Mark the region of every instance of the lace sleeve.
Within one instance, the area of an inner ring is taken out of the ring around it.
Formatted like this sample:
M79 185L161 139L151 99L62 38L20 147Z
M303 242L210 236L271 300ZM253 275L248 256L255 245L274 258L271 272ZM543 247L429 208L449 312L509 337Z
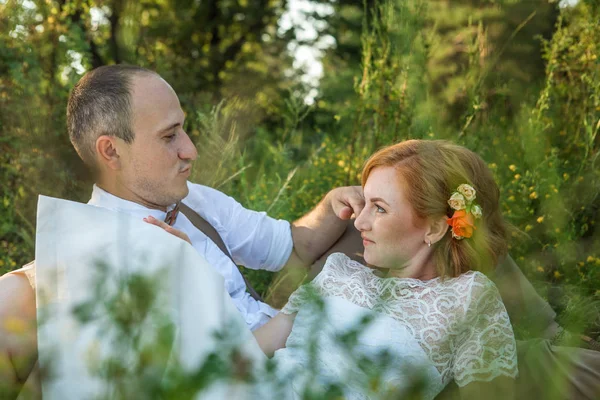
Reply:
M310 291L308 287L312 284L308 283L303 285L302 285L291 294L286 305L282 308L280 312L287 314L293 314L298 312L302 305L308 301L310 297L309 293Z
M458 386L464 386L474 381L483 381L488 382L499 376L506 376L514 378L518 375L517 364L516 345L511 324L507 313L498 291L493 283L482 274L476 274L471 291L471 296L464 323L464 328L457 338L454 355L453 372L454 378Z
M310 303L312 306L320 304L320 300L323 296L330 295L339 295L338 291L343 290L344 286L344 279L350 276L353 272L348 264L352 259L341 253L333 253L328 257L322 270L312 281L301 286L290 296L287 303L281 310L282 313L287 314L297 313L302 306Z

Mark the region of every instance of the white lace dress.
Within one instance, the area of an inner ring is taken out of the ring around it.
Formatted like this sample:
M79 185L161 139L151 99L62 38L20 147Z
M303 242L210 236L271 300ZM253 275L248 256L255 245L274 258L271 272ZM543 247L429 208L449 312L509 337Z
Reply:
M284 348L277 351L273 359L278 380L288 382L287 390L282 390L280 394L287 398L300 398L308 386L313 393L337 387L345 399L382 398L391 391L409 390L419 384L425 399L433 399L453 378L460 387L474 381L489 381L499 376L517 377L516 345L509 318L495 285L481 273L472 271L455 278L424 281L410 278L382 278L374 274L372 269L352 260L340 252L329 257L322 271L310 284L304 285L294 292L282 312L288 314L297 313L292 331ZM354 329L359 324L363 329Z

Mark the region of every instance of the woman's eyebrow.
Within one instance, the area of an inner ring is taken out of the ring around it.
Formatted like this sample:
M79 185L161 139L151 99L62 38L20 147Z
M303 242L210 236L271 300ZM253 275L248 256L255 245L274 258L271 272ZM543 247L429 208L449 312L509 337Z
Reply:
M369 201L373 203L374 202L378 202L376 201L382 202L388 205L390 204L383 199L379 197L373 197L375 198L370 198Z

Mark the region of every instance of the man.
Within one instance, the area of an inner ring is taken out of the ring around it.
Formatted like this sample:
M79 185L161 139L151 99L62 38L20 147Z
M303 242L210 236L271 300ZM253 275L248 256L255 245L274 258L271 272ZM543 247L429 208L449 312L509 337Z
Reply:
M184 129L185 116L176 94L169 84L154 72L136 66L112 65L89 71L75 86L69 98L67 114L68 129L71 141L81 158L94 171L95 183L89 204L144 218L149 217L163 221L181 200L211 224L218 232L235 261L250 268L276 271L286 266L309 266L325 252L342 234L351 215L360 213L364 203L361 189L355 187L337 188L328 193L315 209L291 225L287 222L275 220L262 213L247 210L233 199L213 189L187 182L197 151ZM35 293L28 279L36 272L32 264L24 270L0 278L0 321L10 321L0 326L0 382L8 382L17 389L26 380L34 368L37 356ZM250 328L256 329L277 313L275 309L251 297L240 273L233 261L181 212L174 221L173 227L186 233L195 249L224 277L226 289Z

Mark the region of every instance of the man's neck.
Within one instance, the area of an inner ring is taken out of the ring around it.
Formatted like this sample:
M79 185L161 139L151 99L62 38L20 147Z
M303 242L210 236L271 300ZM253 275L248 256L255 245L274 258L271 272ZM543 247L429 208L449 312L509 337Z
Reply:
M122 185L116 184L112 185L108 185L104 182L98 181L96 184L99 188L112 195L121 199L135 203L150 209L154 209L159 210L166 212L167 210L167 206L161 205L156 204L148 201Z

